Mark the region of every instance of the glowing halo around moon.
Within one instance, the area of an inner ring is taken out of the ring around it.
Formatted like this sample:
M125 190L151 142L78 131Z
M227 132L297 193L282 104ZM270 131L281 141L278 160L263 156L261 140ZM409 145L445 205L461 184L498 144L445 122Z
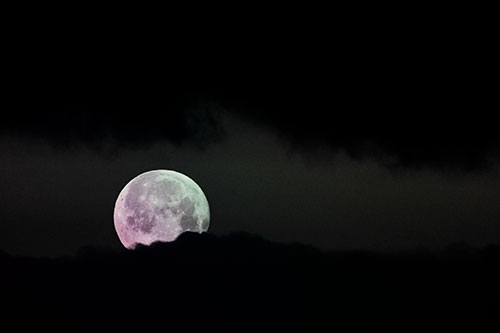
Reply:
M209 205L206 197L200 187L190 178L178 172L170 170L153 170L141 174L130 181L121 191L116 202L114 212L114 223L116 231L121 242L127 249L134 249L137 244L149 245L155 241L169 242L173 241L182 233L188 231L201 233L208 230L210 219Z

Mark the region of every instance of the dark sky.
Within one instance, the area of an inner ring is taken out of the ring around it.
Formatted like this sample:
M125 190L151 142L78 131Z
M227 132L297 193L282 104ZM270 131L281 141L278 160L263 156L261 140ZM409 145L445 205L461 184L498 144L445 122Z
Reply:
M283 129L272 120L266 121L264 112L255 116L209 102L188 107L187 111L141 110L134 114L116 112L100 113L95 105L21 105L2 129L0 149L1 219L0 243L3 250L13 253L35 255L51 255L70 254L85 245L120 247L112 219L114 202L122 187L132 178L145 171L162 168L181 171L191 177L202 187L210 202L212 215L210 233L223 234L234 231L248 231L276 241L297 241L329 249L365 249L388 250L424 247L438 249L456 241L465 241L479 246L500 241L500 166L494 155L458 155L454 149L436 145L447 158L435 160L417 151L414 161L402 164L399 153L373 139L354 155L347 144L332 145L329 133L302 132L294 134L295 123ZM297 121L313 116L320 131L336 121L330 115L304 111L303 114L282 118ZM469 168L474 158L491 161L486 167ZM27 119L18 115L28 108L32 108ZM314 126L312 121L304 119L304 126ZM417 146L416 139L409 142L410 147ZM405 140L404 135L393 140Z
M500 242L500 136L492 112L499 109L491 83L493 51L487 34L474 33L464 25L410 21L403 18L389 22L366 21L362 26L346 19L330 25L323 20L310 20L307 29L299 22L270 29L222 29L225 36L199 34L176 53L158 49L146 35L141 52L102 53L102 59L93 62L84 56L63 58L56 70L41 60L34 63L20 54L22 66L9 66L0 119L0 249L13 253L32 255L70 254L84 245L121 247L112 221L114 202L121 189L131 178L151 169L174 169L191 177L202 187L209 200L212 214L210 232L224 234L233 231L248 231L276 241L297 241L329 249L376 249L441 248L454 241L465 241L478 246ZM47 100L61 101L76 97L90 104L64 104ZM475 26L482 31L488 27Z

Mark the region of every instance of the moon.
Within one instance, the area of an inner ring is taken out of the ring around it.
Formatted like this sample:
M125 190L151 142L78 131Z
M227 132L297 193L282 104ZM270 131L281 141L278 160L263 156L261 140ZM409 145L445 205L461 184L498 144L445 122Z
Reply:
M206 197L202 190L192 179L181 173L170 170L154 170L140 174L129 182L121 191L116 201L114 212L114 226L121 242L127 249L134 249L137 244L149 245L155 241L169 242L173 241L182 233L188 231L202 233L208 230L210 219L209 205Z

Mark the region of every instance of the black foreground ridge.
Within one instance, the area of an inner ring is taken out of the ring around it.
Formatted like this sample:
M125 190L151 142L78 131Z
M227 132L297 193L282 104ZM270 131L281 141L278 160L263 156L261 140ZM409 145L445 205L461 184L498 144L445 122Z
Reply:
M477 250L457 243L438 255L426 251L386 254L362 252L326 253L305 245L272 243L252 234L237 233L219 237L208 234L184 233L174 243L156 243L149 247L140 246L134 251L115 251L90 247L81 249L76 256L56 259L17 257L0 252L1 291L2 305L1 317L3 326L22 332L41 330L52 332L141 332L181 330L185 332L213 331L218 332L318 332L329 331L352 332L362 331L407 332L488 331L499 326L500 302L500 249L496 245Z

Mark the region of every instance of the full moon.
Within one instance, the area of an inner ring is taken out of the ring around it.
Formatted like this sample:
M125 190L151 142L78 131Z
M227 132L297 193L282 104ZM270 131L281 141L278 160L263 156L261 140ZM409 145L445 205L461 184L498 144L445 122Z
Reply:
M153 170L141 174L130 181L119 194L114 208L114 223L116 231L122 244L129 249L134 249L137 244L149 245L155 241L169 242L173 241L182 233L188 231L201 233L208 230L210 217L209 207L207 199L200 187L190 178L178 172L170 170Z

